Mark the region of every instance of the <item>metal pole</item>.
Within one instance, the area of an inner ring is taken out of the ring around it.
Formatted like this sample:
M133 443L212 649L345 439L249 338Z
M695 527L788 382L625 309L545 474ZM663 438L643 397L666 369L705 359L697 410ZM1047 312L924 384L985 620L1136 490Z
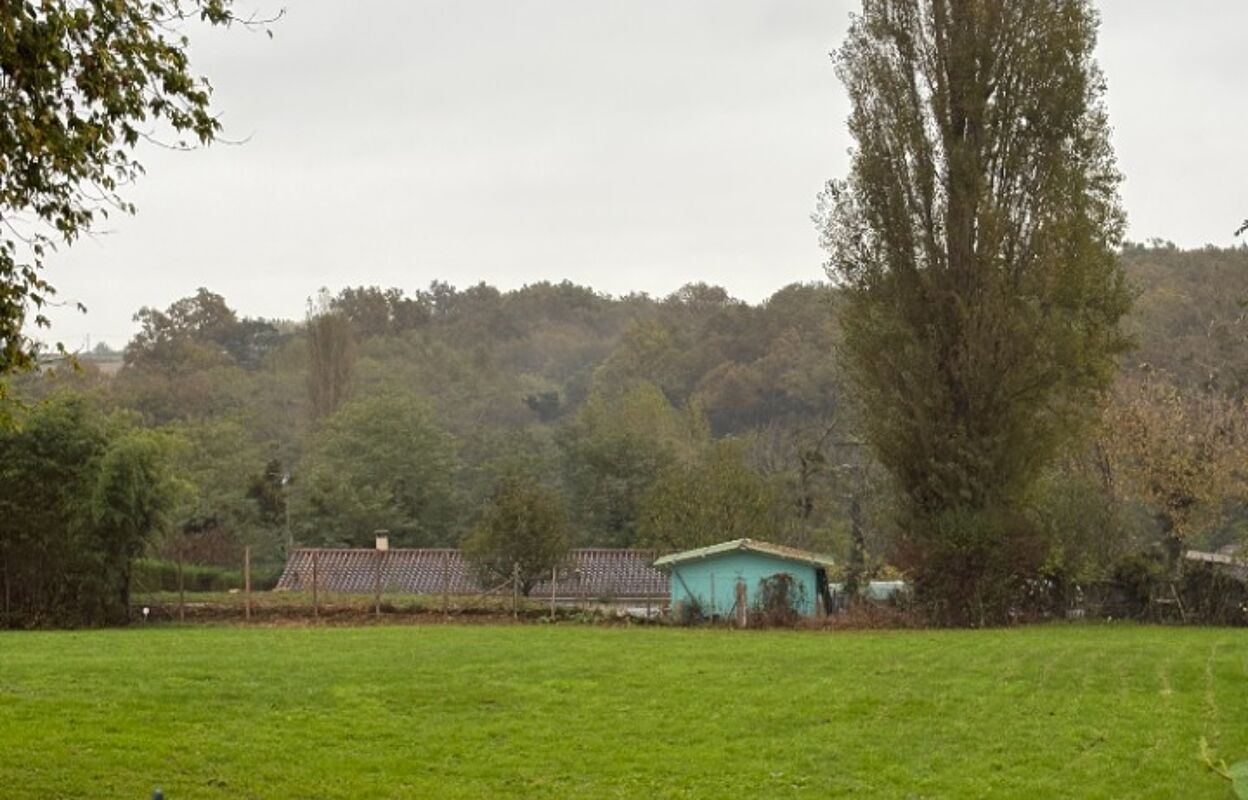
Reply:
M294 546L290 518L289 487L291 477L289 471L283 474L282 479L285 519L286 551L288 556L292 553Z
M180 546L178 550L177 575L179 597L178 606L179 621L181 622L185 620L184 609L184 592L183 551Z

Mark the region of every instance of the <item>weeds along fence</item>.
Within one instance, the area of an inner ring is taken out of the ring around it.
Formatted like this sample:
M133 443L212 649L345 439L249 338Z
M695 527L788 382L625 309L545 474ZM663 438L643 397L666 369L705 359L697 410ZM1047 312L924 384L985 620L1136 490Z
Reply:
M573 550L567 561L539 579L523 575L517 563L508 575L480 576L456 550L301 549L293 551L280 571L254 569L247 551L238 571L167 563L145 565L142 579L134 582L131 618L137 620L328 618L357 618L390 614L554 617L593 609L644 617L657 616L667 601L666 576L652 568L653 554L646 551L595 549Z
M208 597L217 605L237 606L249 617L254 594L273 589L280 578L281 566L276 564L253 564L250 547L243 549L238 567L189 563L177 553L172 559L142 558L132 561L129 590L131 620L149 618L154 610L157 618L166 617L185 619L188 609L198 609L208 604L201 598Z

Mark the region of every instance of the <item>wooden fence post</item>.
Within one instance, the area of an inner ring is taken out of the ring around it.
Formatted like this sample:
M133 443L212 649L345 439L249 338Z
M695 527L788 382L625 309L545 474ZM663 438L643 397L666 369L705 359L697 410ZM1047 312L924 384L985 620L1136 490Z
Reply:
M558 566L552 568L551 584L550 603L550 620L553 622L555 618L556 604L556 591L558 575Z
M384 553L380 550L374 550L374 583L375 605L375 616L381 617L381 580L382 560Z
M449 551L444 550L442 556L442 611L444 618L449 614Z
M518 562L513 562L512 578L513 620L518 620L519 586L519 566Z
M7 555L0 563L2 567L0 574L3 578L4 588L4 615L6 624L11 614L11 594L8 571ZM127 597L129 600L129 587L127 587Z
M650 608L651 596L650 587L645 587L645 618L649 623L650 615ZM659 557L653 550L648 550L645 555L645 562L654 567L654 559ZM663 608L660 604L660 609Z
M312 555L312 596L313 612L314 618L319 618L318 591L318 551L313 550Z
M184 607L184 582L183 559L183 552L181 547L178 550L177 575L178 590L179 594L178 609L179 621L181 622L185 620Z
M245 606L245 617L247 621L251 621L251 550L250 546L246 546L244 550L244 584Z
M738 579L735 589L735 601L737 621L737 625L742 628L748 627L748 610L747 587L744 580Z

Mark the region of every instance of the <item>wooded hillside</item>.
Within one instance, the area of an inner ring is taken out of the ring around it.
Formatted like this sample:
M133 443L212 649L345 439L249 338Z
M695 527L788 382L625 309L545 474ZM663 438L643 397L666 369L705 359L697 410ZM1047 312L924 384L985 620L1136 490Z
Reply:
M462 289L436 282L424 290L355 287L313 299L304 321L241 318L227 300L205 289L162 310L142 308L120 372L107 376L84 354L81 370L12 378L14 394L29 400L67 391L86 395L94 405L172 435L183 495L162 549L182 548L198 561L233 563L245 543L276 560L289 534L296 544L367 544L375 529L388 529L396 546L454 545L474 526L497 485L515 475L540 482L564 503L576 545L678 547L749 534L829 551L843 562L878 568L888 560L881 533L892 522L890 486L859 443L837 369L837 291L826 284L789 285L755 306L735 299L718 287L694 283L665 298L604 296L585 286L542 283L507 292L482 284ZM1127 246L1121 255L1138 296L1125 328L1137 345L1124 360L1114 407L1097 441L1068 456L1033 502L1056 562L1073 571L1099 571L1163 533L1166 506L1210 506L1188 520L1194 542L1210 547L1242 539L1245 520L1237 487L1214 500L1151 497L1134 478L1149 465L1147 443L1160 436L1142 410L1164 385L1196 413L1236 414L1248 391L1248 248L1185 251L1157 243ZM1100 526L1093 536L1071 536L1073 526Z

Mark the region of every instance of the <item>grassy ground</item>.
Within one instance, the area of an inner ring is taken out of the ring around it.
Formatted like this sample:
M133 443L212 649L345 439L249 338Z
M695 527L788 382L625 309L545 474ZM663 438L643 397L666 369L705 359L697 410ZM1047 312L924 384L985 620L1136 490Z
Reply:
M511 595L453 595L447 598L435 595L418 595L404 592L381 594L383 618L392 619L396 616L440 616L445 612L451 618L509 618L513 615ZM187 592L184 596L183 614L186 622L203 622L244 621L247 598L242 592ZM313 595L309 592L254 592L250 597L253 617L256 621L307 621L313 618ZM343 623L369 621L373 618L376 600L373 594L319 592L316 604L323 619ZM152 622L165 623L178 620L179 596L177 592L151 592L133 595L131 605L136 623L143 607L149 607ZM519 612L526 618L545 617L549 612L549 600L530 597L519 599ZM561 606L559 611L565 617L576 612L576 608Z
M176 627L65 633L0 633L0 794L7 798L146 798L158 783L169 798L612 797L931 797L1230 798L1230 788L1199 761L1200 739L1229 762L1248 757L1248 631L1059 625L1006 631L849 633L757 632L528 625L500 627Z
M304 591L257 591L250 596L253 608L306 609L310 615L313 601L312 593ZM382 593L382 601L388 608L422 611L434 611L442 609L442 596L396 593ZM214 606L243 608L248 598L241 592L186 592L183 599L188 607L206 604ZM320 592L317 599L321 605L349 605L368 610L374 606L375 596L370 593L336 593ZM131 605L136 608L151 604L174 609L179 601L178 592L158 592L136 593L131 599ZM453 608L471 601L475 604L510 608L511 595L504 596L453 596L447 599ZM539 600L529 600L529 605L541 605Z

